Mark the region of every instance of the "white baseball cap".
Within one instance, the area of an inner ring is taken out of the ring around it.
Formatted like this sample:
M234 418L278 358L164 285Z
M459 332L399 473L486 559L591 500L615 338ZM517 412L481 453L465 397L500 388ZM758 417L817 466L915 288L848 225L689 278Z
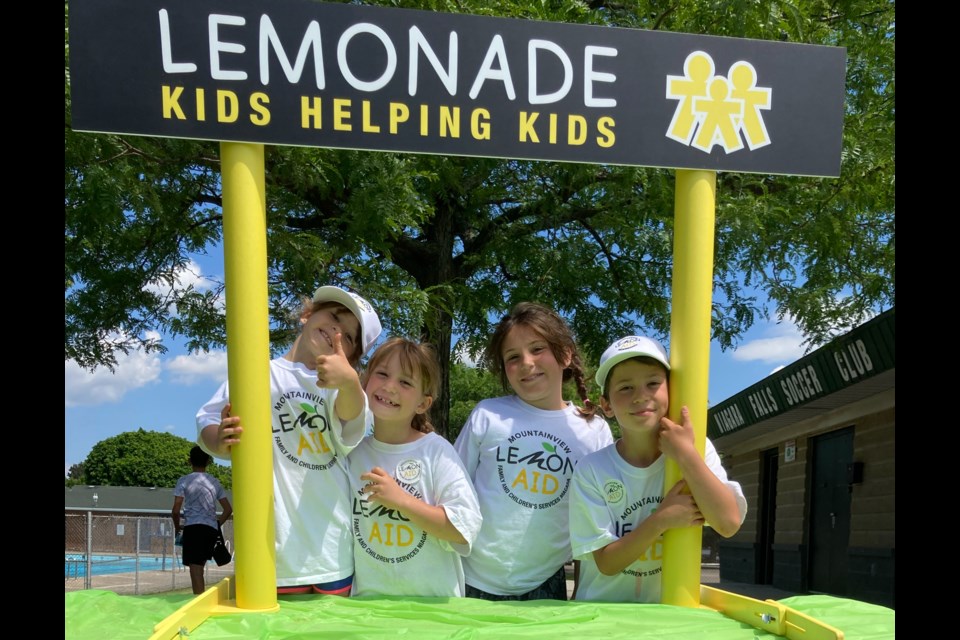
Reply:
M313 303L332 301L341 304L348 309L358 318L363 348L361 354L365 354L376 341L382 330L381 323L377 314L370 303L363 297L335 286L321 286L314 292Z
M601 394L605 393L604 387L607 377L614 366L627 359L644 356L652 358L663 365L669 372L670 368L669 361L665 348L657 341L647 337L639 336L627 336L616 341L605 350L600 359L600 364L595 377L597 383L600 387Z

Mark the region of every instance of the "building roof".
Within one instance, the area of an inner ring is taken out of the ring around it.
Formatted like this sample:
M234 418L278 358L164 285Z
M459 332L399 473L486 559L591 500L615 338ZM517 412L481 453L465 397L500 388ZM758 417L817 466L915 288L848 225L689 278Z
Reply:
M127 487L78 485L65 488L65 510L118 511L148 513L161 512L169 515L174 499L173 488L147 487ZM233 503L232 491L226 490L227 498Z
M891 308L856 328L708 410L707 435L713 441L728 447L819 415L895 388L895 308Z

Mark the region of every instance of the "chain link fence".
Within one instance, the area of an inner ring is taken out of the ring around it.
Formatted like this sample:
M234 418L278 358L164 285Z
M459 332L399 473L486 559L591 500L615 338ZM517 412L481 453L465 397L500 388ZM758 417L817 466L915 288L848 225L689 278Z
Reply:
M65 592L84 589L105 589L121 594L149 594L191 588L189 569L182 564L181 548L174 544L174 528L171 516L145 515L141 516L100 514L89 511L65 513ZM205 567L205 581L208 586L234 573L234 562L219 567L211 559ZM227 547L233 552L233 521L229 520L222 528Z
M170 515L106 515L84 510L65 514L65 592L86 589L105 589L121 594L148 594L191 588L189 569L182 564L180 553L182 549L174 544L174 528ZM718 582L718 536L711 528L704 528L703 545L703 583L708 584ZM205 567L205 581L208 586L234 573L234 561L220 568L211 560ZM233 520L229 520L222 528L227 547L233 552Z

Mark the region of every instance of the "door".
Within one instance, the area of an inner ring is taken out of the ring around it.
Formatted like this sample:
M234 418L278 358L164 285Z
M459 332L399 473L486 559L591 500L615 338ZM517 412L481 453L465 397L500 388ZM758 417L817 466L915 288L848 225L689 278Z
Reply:
M854 429L850 427L812 438L812 485L810 521L809 591L844 596L847 590L847 554L849 541L851 508L851 488L847 476L847 466L852 462Z
M779 459L779 448L774 448L761 452L761 467L758 546L758 558L756 576L756 584L773 584L773 565L774 561L773 548L775 537L777 482Z

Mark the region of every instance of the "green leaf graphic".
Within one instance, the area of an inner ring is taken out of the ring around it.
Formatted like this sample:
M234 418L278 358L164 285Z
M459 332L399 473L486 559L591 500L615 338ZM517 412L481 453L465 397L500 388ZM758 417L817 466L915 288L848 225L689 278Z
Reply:
M301 403L300 406L301 409L308 413L317 413L317 411L315 407L307 403Z
M542 442L542 445L544 449L552 453L556 453L556 448L550 444L546 442Z

